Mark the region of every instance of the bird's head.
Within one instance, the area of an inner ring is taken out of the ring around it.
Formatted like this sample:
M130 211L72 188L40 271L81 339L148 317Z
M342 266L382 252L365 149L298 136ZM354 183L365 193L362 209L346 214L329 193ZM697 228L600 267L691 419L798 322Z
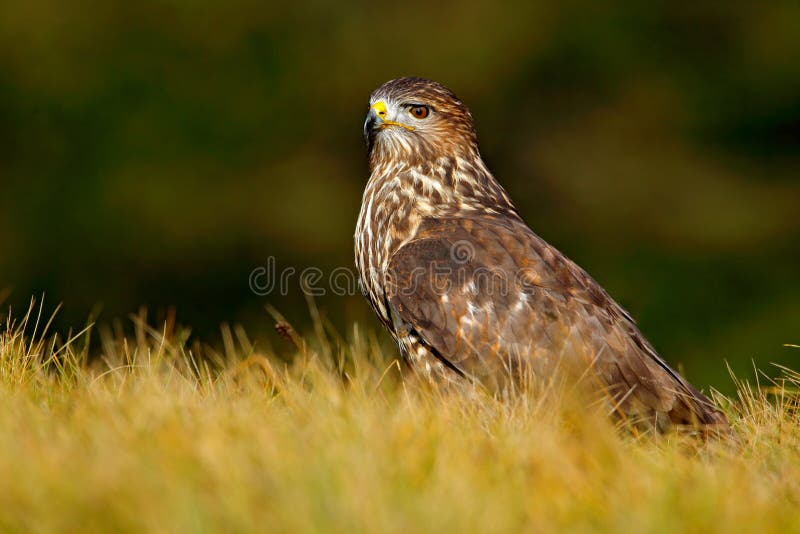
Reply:
M364 134L371 160L389 158L394 161L401 161L411 164L434 161L441 157L467 157L478 154L477 139L470 110L448 88L436 82L420 78L406 77L386 82L372 93L369 100L369 108L364 125Z

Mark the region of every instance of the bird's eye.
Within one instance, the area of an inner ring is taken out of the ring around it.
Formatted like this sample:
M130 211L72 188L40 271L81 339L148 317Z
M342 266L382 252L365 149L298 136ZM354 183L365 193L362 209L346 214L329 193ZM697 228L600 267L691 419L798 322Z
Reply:
M425 119L429 114L430 110L427 106L421 105L413 105L409 107L409 112L414 118L419 119Z

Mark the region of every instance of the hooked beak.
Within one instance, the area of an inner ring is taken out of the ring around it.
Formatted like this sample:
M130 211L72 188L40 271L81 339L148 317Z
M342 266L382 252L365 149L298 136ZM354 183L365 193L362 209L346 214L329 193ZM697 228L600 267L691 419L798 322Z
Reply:
M385 101L377 101L371 106L364 123L364 135L368 144L371 144L372 137L377 130L393 126L401 127L411 131L415 129L413 126L387 119L388 110Z

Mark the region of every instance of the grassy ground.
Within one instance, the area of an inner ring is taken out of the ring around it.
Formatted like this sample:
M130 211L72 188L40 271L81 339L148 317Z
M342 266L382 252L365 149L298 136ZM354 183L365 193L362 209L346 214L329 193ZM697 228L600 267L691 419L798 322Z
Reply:
M569 409L565 403L523 394L504 402L473 391L442 393L401 374L376 344L354 329L346 342L320 332L306 340L297 338L297 356L291 366L271 354L258 354L241 331L225 332L225 353L187 348L182 333L167 325L159 332L136 320L135 335L127 338L111 329L80 334L62 342L33 332L37 311L22 320L2 326L0 347L0 528L4 531L246 531L250 530L416 532L467 531L483 532L526 531L791 531L800 529L800 429L796 390L798 375L787 372L784 384L739 389L739 398L723 402L738 436L737 443L705 443L676 435L655 439L618 431L606 418ZM102 357L86 363L88 339Z

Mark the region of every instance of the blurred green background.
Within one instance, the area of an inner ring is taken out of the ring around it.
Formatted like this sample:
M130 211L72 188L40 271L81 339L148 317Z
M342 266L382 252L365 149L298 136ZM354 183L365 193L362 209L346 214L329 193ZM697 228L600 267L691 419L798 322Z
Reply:
M25 308L31 296L46 293L49 305L64 301L58 327L80 324L97 308L100 321L122 317L145 304L155 319L174 306L179 320L205 339L214 339L221 322L241 322L252 335L268 337L273 324L262 308L269 301L298 325L309 325L307 307L295 279L289 295L258 296L249 291L249 274L273 255L278 268L317 266L325 272L353 264L352 235L367 174L361 127L369 93L384 80L404 75L425 76L447 84L472 107L486 159L535 230L583 266L634 314L655 346L700 385L730 389L723 359L745 376L752 367L779 361L800 369L800 351L782 346L800 341L800 2L725 2L559 3L461 1L440 3L312 2L277 4L244 0L131 2L29 0L1 3L0 14L0 287L12 290L4 304ZM353 321L379 329L361 296L320 298L322 311L345 333Z

